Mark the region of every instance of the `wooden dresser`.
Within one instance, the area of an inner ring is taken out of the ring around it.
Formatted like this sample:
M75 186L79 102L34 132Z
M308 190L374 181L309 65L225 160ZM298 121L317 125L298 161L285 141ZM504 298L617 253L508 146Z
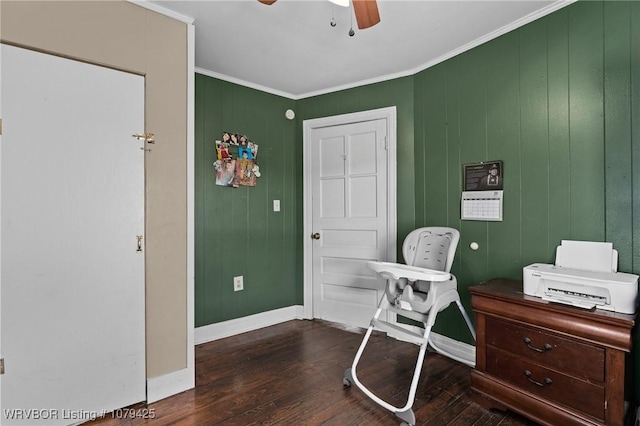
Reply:
M495 279L470 288L472 296L472 307L476 314L476 367L471 376L471 391L473 400L487 408L511 409L543 425L623 425L625 414L625 357L632 347L631 333L636 316L599 310L587 310L546 302L539 298L524 295L521 281Z

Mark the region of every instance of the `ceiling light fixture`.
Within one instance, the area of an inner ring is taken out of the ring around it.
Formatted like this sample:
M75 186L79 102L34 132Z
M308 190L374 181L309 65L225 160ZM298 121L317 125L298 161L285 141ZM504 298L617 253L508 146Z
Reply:
M353 29L353 13L350 13L351 17L351 27L348 33L349 36L352 37L355 35L355 31Z
M337 23L337 22L335 18L335 6L332 6L332 17L330 23L331 27L336 27Z
M358 24L358 28L362 30L374 26L380 22L379 9L378 11L377 0L352 0L351 2L348 0L328 0L331 2L338 5L346 7L350 5L354 8L351 14L355 13L356 19ZM268 5L274 4L277 0L257 0L261 3Z

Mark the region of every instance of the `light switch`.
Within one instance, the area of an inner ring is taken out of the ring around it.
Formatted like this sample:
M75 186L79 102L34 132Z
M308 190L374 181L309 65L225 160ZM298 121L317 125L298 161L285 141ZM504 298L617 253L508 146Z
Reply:
M275 212L279 212L280 210L280 200L273 200L273 211Z

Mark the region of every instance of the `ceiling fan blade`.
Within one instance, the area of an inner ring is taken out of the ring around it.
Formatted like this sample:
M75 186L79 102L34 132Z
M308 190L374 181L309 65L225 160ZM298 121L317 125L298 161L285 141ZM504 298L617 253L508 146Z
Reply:
M271 5L277 1L278 0L257 0L261 3L267 5Z
M357 23L359 29L365 29L375 25L380 22L380 17L378 9L376 0L352 0Z

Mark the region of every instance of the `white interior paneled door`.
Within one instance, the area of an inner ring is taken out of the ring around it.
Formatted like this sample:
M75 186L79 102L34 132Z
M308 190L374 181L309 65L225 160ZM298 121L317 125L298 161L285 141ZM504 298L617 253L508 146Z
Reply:
M391 228L389 217L389 121L386 117L321 127L310 129L311 235L311 260L313 296L313 317L354 326L367 327L384 292L384 284L373 272L366 268L366 262L372 260L390 260L395 249L395 227Z
M131 136L144 131L144 77L6 45L1 45L3 132L0 149L0 254L0 337L6 372L1 377L2 424L33 424L62 425L79 423L93 416L145 400L144 253L138 247L138 237L144 230L144 144Z

